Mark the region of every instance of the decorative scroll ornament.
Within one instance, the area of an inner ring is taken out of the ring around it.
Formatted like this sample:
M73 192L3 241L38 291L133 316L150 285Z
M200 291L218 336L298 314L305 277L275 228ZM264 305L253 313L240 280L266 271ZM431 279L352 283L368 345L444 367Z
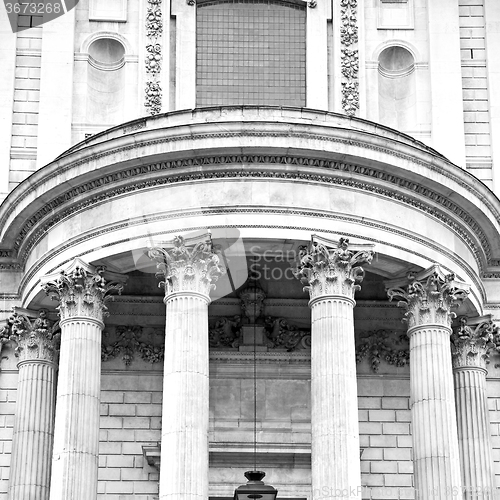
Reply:
M201 293L208 296L211 289L215 288L214 282L226 271L219 263L219 257L213 250L211 241L204 241L189 247L185 245L184 237L178 236L173 239L173 248L167 249L157 247L149 249L148 256L157 263L157 277L165 278L158 286L164 286L166 298L172 293L177 292L191 291Z
M105 271L105 267L95 267L87 264L79 259L75 259L67 270L62 270L58 276L47 276L42 287L46 294L52 299L60 302L58 309L61 320L81 317L92 318L102 322L104 317L108 315L106 303L112 298L110 294L115 291L120 294L123 288L123 284L118 282L107 282L102 275Z
M403 367L409 364L410 358L408 340L407 335L381 329L381 330L367 332L362 334L356 346L356 362L359 363L367 357L373 371L377 373L382 359L389 364L399 367Z
M257 319L262 315L264 308L264 300L266 296L255 275L252 274L249 279L247 285L239 295L241 302L241 308L242 312L248 319L251 324L255 324Z
M328 248L319 241L313 241L310 245L299 247L299 255L300 261L293 273L305 285L304 290L309 292L311 299L324 295L342 295L353 299L355 291L359 290L365 273L360 264L370 264L375 253L371 250L365 250L355 251L349 250L349 238L340 238L336 248Z
M500 337L497 326L490 320L484 321L473 327L468 326L468 321L466 317L460 317L460 327L454 331L451 336L452 356L453 368L472 367L479 367L485 369L489 361L489 355L492 349L496 350L500 349Z
M296 350L307 349L311 349L311 334L310 330L302 330L297 327L298 326L290 325L285 318L278 318L266 317L264 331L268 341L266 347L273 348L283 348L290 352Z
M359 54L356 46L359 40L358 36L357 15L357 0L340 0L341 14L340 39L341 39L341 72L344 80L342 82L342 108L347 115L354 115L359 108L359 85L358 81L359 61Z
M424 325L437 325L450 328L451 322L456 315L451 309L458 306L467 296L469 292L469 286L463 283L457 282L454 274L444 274L436 263L430 268L418 274L410 274L407 279L406 289L399 286L389 288L387 292L390 301L398 299L398 306L407 309L403 321L407 321L409 329Z
M209 343L210 347L229 347L236 348L240 346L242 332L241 329L241 316L237 315L232 318L218 318L213 328L209 328Z
M161 7L162 0L148 0L146 19L146 34L147 38L145 63L146 71L150 77L146 82L145 93L145 100L144 105L148 112L153 116L160 113L162 108L162 88L159 78L160 78L162 62L162 45L163 19Z
M110 336L108 332L103 332L103 340L101 350L101 358L103 362L113 359L122 353L122 359L125 365L129 366L134 359L135 353L139 353L141 359L153 364L164 360L164 345L156 345L152 343L148 343L143 337L143 329L139 326L117 326L115 330L115 341L110 344L108 340Z
M28 361L43 361L56 362L60 339L60 332L58 322L54 323L47 318L47 310L41 309L36 319L27 316L16 312L8 319L8 324L1 333L2 339L2 344L9 340L14 341L17 345L14 351L17 358L19 358L19 362Z

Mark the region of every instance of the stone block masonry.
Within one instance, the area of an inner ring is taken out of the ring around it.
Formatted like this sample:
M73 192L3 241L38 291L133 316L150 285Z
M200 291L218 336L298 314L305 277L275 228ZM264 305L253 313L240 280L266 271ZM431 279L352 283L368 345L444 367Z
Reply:
M103 373L102 381L99 456L98 485L98 499L121 500L131 498L145 500L151 500L158 496L158 471L147 463L143 455L142 446L147 445L156 445L160 440L162 389L162 374L149 375L136 373L132 374L127 373L118 375Z
M7 498L12 446L13 427L16 404L17 373L5 370L1 372L0 383L0 498Z

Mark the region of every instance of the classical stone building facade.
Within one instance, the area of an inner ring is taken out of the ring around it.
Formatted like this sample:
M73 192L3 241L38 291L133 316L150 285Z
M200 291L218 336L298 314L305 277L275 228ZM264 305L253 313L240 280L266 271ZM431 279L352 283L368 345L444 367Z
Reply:
M53 21L21 13L10 20L0 7L0 194L0 301L2 315L0 381L0 497L15 500L191 500L232 498L246 470L264 470L281 499L494 499L500 495L500 338L496 324L500 319L500 165L497 148L500 139L500 3L495 0L83 0Z

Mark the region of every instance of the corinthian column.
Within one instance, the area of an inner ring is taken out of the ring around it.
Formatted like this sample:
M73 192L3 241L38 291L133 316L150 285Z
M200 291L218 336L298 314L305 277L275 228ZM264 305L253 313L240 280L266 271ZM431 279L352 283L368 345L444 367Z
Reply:
M47 276L44 280L43 288L50 297L60 302L59 308L61 335L59 374L57 392L54 445L50 497L51 500L95 500L97 496L97 484L101 361L101 336L107 308L105 304L112 290L122 291L123 285L116 283L107 283L103 276L104 268L96 268L85 263L79 259L75 259L67 269L54 276Z
M182 237L175 237L172 249L151 248L148 255L157 263L158 275L164 278L166 313L165 346L161 448L162 452L159 491L159 499L204 500L208 499L208 480L209 368L208 335L208 317L209 291L222 272L217 255L213 253L211 242L204 241L188 248Z
M19 370L17 405L14 424L9 490L9 498L14 499L39 500L48 500L49 494L52 449L53 443L56 372L57 368L56 360L59 335L55 335L54 324L48 320L46 310L41 310L36 320L25 315L16 312L9 320L9 338L17 344L15 353L19 360L17 365Z
M364 277L364 270L357 265L371 262L374 253L365 246L357 251L349 248L349 239L343 238L337 243L313 237L312 243L307 247L301 247L299 264L294 274L307 286L303 289L309 292L312 318L311 345L312 452L312 483L313 497L318 496L330 498L339 497L353 499L361 499L359 432L353 308L355 304L354 295Z
M466 285L456 282L453 274L444 275L439 266L435 265L416 275L411 275L402 283L392 282L395 287L388 290L389 300L399 299L398 305L406 309L405 320L408 325L408 334L410 341L410 377L413 453L416 498L434 500L438 498L462 498L462 484L460 474L460 467L450 346L451 321L456 315L450 310L465 298L468 292Z
M467 318L461 318L459 328L451 335L452 347L452 357L455 386L455 393L458 428L458 438L464 495L465 499L494 499L493 463L486 389L486 366L489 356L489 351L498 344L498 328L490 321L482 321L473 328L467 325Z

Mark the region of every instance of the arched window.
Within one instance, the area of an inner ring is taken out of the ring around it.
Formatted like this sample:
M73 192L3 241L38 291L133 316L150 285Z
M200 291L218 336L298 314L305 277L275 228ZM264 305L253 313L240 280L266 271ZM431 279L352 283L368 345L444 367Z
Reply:
M402 131L413 131L416 127L416 94L415 63L413 55L405 48L398 46L391 46L380 52L378 69L379 109L379 121L383 124Z
M208 1L198 0L197 5L197 22L196 100L197 106L254 104L259 105L280 105L305 106L305 93L306 17L305 2L298 2L275 0L234 0Z
M91 43L88 50L89 54L88 65L86 123L113 125L122 122L123 114L125 84L124 65L125 48L118 40L110 38L99 38Z

